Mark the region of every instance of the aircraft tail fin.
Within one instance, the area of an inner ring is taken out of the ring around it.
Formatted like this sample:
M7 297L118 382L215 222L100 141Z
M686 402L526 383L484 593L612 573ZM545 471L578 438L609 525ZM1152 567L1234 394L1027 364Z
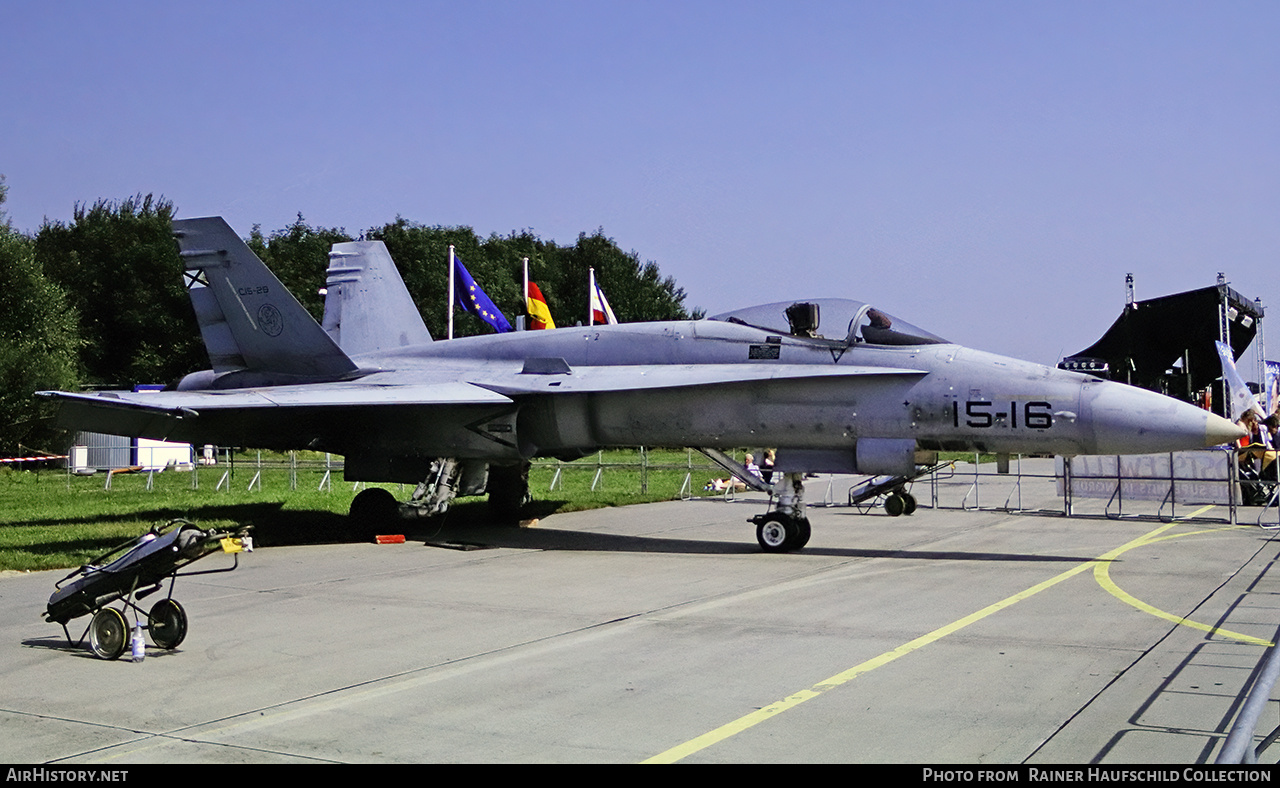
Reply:
M349 376L358 369L299 302L221 217L175 220L172 227L178 240L188 290L215 373L250 372L279 382L332 379Z
M387 249L382 241L360 241L333 244L327 274L323 328L345 353L354 355L431 342L432 338Z

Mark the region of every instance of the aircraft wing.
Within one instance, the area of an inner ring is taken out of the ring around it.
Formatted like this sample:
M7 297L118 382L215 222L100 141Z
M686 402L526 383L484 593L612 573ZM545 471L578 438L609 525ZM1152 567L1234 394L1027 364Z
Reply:
M183 424L241 419L246 431L254 429L265 435L290 420L286 414L323 414L313 420L333 422L345 413L353 416L357 411L373 407L420 408L424 407L509 406L513 401L501 394L463 382L438 382L385 385L353 383L296 385L214 391L109 392L81 393L53 391L37 392L41 396L59 400L58 425L103 433L184 439ZM317 423L312 432L331 432L321 423Z
M229 410L286 407L329 407L383 405L499 405L512 403L508 397L468 383L445 382L441 383L372 385L350 384L318 384L209 391L171 392L114 392L78 393L55 391L38 392L39 396L56 398L66 404L122 411L142 411L167 414L178 418L193 417L206 410Z
M571 370L562 359L529 359L521 372L509 365L504 371L482 365L468 372L457 368L448 373L465 379L417 381L409 369L384 379L220 390L92 393L40 392L59 401L58 425L66 428L177 441L281 449L312 448L344 454L371 446L390 455L432 451L443 456L489 456L493 452L515 456L516 446L510 439L515 428L516 398L556 399L564 395L629 396L666 393L680 397L694 396L689 389L723 390L727 386L756 385L798 387L855 379L869 381L926 375L925 371L867 366L740 364L584 366Z

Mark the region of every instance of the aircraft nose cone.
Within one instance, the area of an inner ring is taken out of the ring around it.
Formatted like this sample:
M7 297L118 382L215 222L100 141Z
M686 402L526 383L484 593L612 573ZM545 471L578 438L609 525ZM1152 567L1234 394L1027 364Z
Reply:
M1210 413L1205 432L1206 446L1213 446L1236 441L1249 434L1247 430L1223 417Z
M1108 382L1096 386L1093 392L1084 396L1090 407L1094 445L1088 453L1103 454L1143 454L1196 449L1217 445L1238 439L1246 434L1244 429L1213 413L1157 393L1118 383Z

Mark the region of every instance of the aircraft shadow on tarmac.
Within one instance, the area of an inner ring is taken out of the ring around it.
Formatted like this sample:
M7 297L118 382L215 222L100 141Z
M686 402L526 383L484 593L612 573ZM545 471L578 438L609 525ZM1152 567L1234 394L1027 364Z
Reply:
M730 542L673 538L660 536L636 536L542 528L522 529L499 526L482 526L468 529L444 529L437 535L427 537L428 546L466 548L502 548L574 551L702 554L763 554L755 541ZM810 545L789 555L797 557L812 556L859 558L892 558L896 559L1083 563L1094 559L1086 556L1063 556L1004 553L897 549L826 548Z
M672 537L661 535L632 535L542 527L522 528L509 524L496 523L484 516L460 516L452 510L439 525L414 530L405 537L423 541L429 546L457 549L505 548L542 550L701 554L760 554L761 550L751 534L751 527L743 517L744 540L731 542ZM1009 553L820 547L811 544L793 555L834 557L1080 563L1093 560L1094 556L1061 556ZM526 505L522 516L544 518L554 513L558 502L540 501Z
M655 535L633 535L562 529L548 526L525 528L493 519L484 501L459 503L441 517L421 520L408 519L387 524L386 534L404 534L407 539L435 547L463 550L494 548L571 551L703 554L760 554L760 549L744 516L742 541L723 541ZM295 510L283 508L283 502L196 506L188 509L165 508L94 517L95 522L137 520L161 522L180 517L196 523L223 520L252 525L255 544L260 547L355 543L368 540L352 532L347 516L325 510ZM1008 553L829 547L810 545L795 554L827 557L1048 562L1077 563L1094 559L1090 556L1061 556ZM521 518L545 520L560 511L566 502L552 500L530 501L521 512ZM107 550L117 545L118 538L49 545L48 550L65 550L70 546L83 547L88 551ZM30 521L24 525L68 525L66 521ZM38 553L42 548L36 544L28 549Z

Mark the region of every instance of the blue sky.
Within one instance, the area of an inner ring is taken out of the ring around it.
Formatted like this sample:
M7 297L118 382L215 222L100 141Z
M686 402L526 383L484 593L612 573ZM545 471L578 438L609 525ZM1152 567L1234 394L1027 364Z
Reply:
M0 169L9 184L8 217L17 228L34 232L44 219L68 221L75 204L152 192L174 201L181 217L221 214L242 234L285 227L300 213L312 224L358 231L402 217L422 224L469 225L482 235L526 229L566 245L597 228L678 280L692 305L714 313L765 301L840 296L865 300L957 342L1048 364L1095 341L1122 310L1125 273L1134 272L1138 299L1214 284L1220 270L1242 294L1273 304L1280 243L1280 3L999 1L727 2L478 0L443 2L7 2L0 5Z

